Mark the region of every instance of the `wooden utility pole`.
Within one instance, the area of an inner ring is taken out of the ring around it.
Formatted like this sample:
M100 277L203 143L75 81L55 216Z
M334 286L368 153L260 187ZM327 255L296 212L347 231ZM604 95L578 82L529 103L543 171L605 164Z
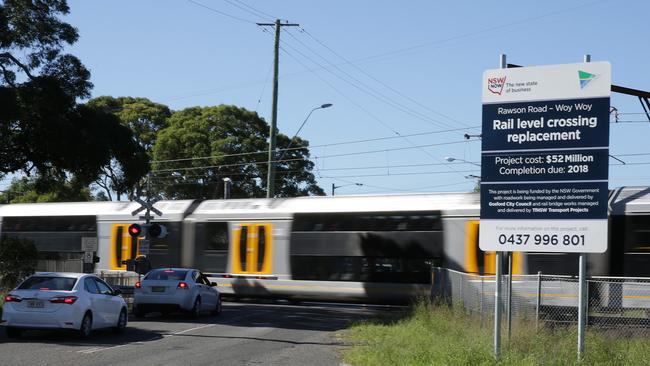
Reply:
M258 26L271 26L275 27L274 68L272 114L270 130L268 160L267 189L267 198L273 198L275 194L275 152L277 117L278 87L279 63L279 48L281 27L286 26L299 26L299 24L289 23L281 23L278 18L274 23L257 23Z

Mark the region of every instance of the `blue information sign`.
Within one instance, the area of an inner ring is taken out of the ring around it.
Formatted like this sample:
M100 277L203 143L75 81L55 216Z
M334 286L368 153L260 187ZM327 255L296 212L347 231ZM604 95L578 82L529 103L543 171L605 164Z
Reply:
M610 91L611 87L611 68L608 62L589 63L509 69L487 70L484 77L482 143L480 247L484 250L510 251L605 252L607 245L607 219Z

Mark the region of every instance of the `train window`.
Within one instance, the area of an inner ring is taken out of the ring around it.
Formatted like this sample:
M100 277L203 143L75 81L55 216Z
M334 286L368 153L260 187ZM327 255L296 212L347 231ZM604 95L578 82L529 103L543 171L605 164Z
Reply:
M194 259L197 267L199 267L206 271L221 273L226 271L228 259L229 239L228 226L228 222L200 222L196 224L196 242L197 248Z
M257 266L257 271L260 272L262 271L264 262L264 258L266 249L266 231L265 227L261 226L260 226L258 230L258 243Z
M240 267L242 271L246 271L247 258L247 248L248 230L248 226L242 226L241 229L239 245L239 258L241 267Z
M96 231L96 216L51 216L49 217L4 217L2 224L2 232L9 232L36 231L45 232L59 231L70 232L83 232Z
M403 212L398 215L380 212L374 213L369 213L341 213L311 214L307 213L295 215L293 227L293 232L322 231L357 231L361 232L378 231L442 231L442 226L440 216L437 212Z
M625 217L625 251L629 253L645 253L650 252L650 215L631 215Z
M122 262L123 242L123 231L124 227L123 226L119 226L118 228L117 226L117 232L115 236L116 240L116 244L114 250L115 250L114 254L115 260L115 266L118 267L122 266Z
M225 222L211 222L207 223L206 230L205 245L204 249L213 251L222 250L228 250L229 245L228 228L228 224Z
M417 259L374 257L330 256L291 256L292 276L294 280L341 281L370 282L415 283L429 283L431 263L435 259Z

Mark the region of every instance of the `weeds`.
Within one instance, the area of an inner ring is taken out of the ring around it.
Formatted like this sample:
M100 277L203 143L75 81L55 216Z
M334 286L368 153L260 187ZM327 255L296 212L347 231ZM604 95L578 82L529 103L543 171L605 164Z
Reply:
M650 365L650 341L635 339L607 339L595 333L586 333L585 358L581 363L577 359L577 331L573 328L549 329L541 327L536 331L534 321L519 318L513 322L511 341L503 332L501 357L497 362L493 355L493 327L487 320L483 326L478 319L457 306L438 305L423 301L414 305L410 313L395 317L370 320L354 324L345 334L347 341L356 345L344 351L345 361L355 366L374 365L529 365Z

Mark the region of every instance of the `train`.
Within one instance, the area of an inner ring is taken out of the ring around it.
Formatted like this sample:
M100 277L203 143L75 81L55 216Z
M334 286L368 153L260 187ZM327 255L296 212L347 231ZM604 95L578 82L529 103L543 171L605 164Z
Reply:
M443 267L463 272L487 275L495 273L494 252L484 252L479 248L480 200L478 193L432 193L257 199L191 200L162 200L153 205L163 214L153 220L167 228L167 237L150 239L147 258L153 267L188 267L201 269L217 285L225 296L282 298L292 301L311 300L365 302L396 302L429 294L431 286L431 267ZM134 202L72 202L0 205L0 235L31 240L39 251L38 270L107 273L127 271L126 261L138 257L141 237L131 237L127 228L133 223L142 223L142 216L132 214L141 206ZM603 254L587 254L588 275L650 277L650 268L647 264L650 253L650 187L624 187L609 191L608 250ZM535 273L573 275L577 272L578 255L559 253L513 253L513 274Z

